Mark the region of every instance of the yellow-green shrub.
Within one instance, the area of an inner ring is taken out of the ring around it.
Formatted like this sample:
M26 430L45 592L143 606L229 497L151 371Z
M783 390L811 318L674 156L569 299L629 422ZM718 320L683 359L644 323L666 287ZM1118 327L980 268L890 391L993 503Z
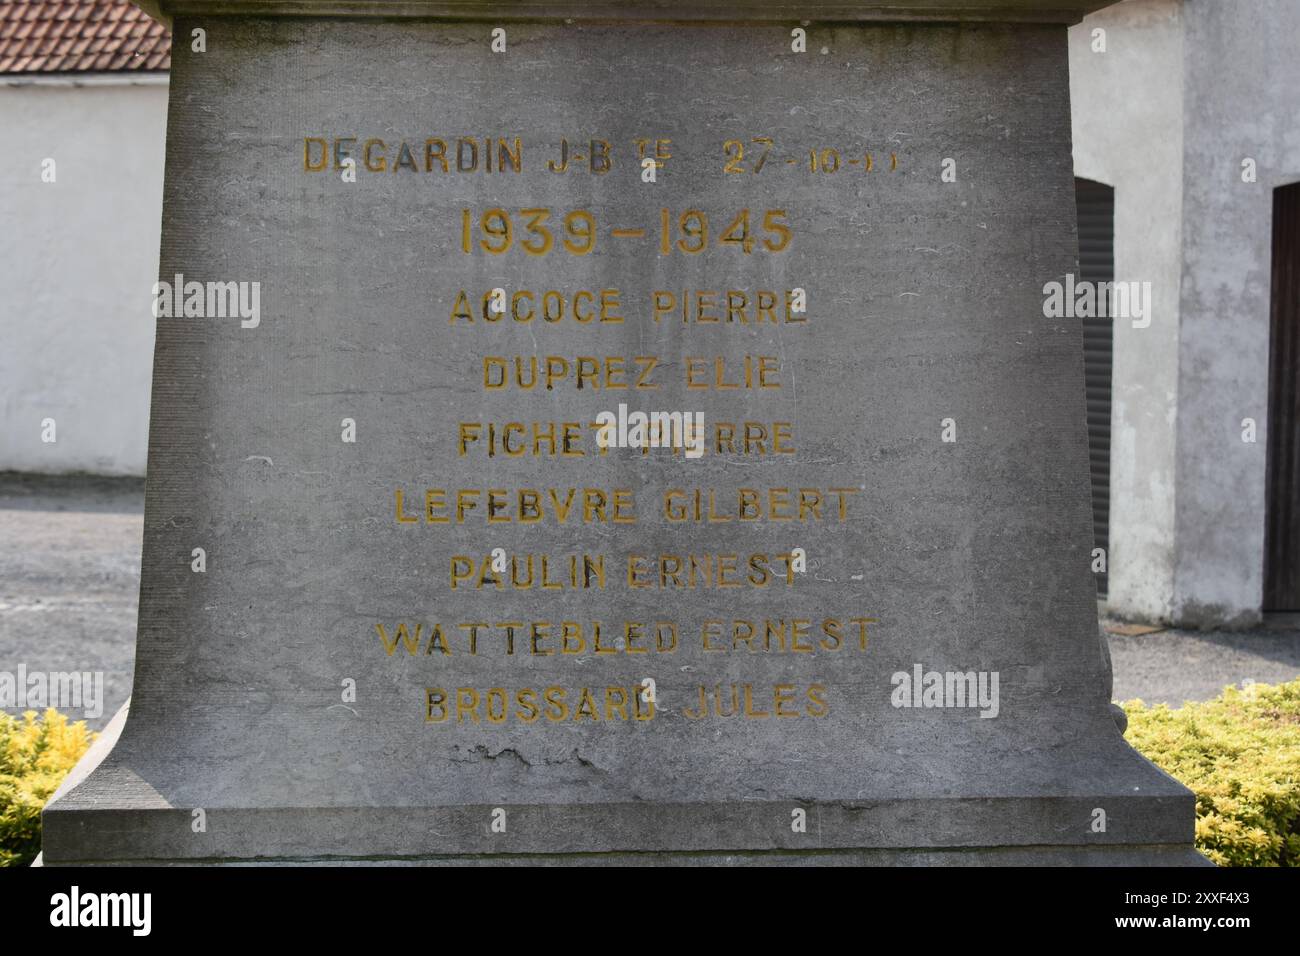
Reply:
M1217 864L1232 866L1300 866L1300 680L1273 686L1258 684L1242 689L1227 687L1221 696L1205 703L1188 703L1174 711L1164 705L1148 708L1140 700L1124 703L1129 720L1126 737L1138 751L1197 794L1196 843L1201 852Z
M70 725L66 716L51 708L46 710L42 719L35 711L26 711L20 719L0 712L0 866L26 865L34 859L40 848L40 812L67 773L85 752L96 735L88 731L83 720Z

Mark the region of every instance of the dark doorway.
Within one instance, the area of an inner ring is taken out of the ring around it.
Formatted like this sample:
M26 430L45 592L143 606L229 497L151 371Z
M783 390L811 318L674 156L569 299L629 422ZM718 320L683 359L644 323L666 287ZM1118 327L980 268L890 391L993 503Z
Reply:
M1269 387L1264 584L1263 611L1300 611L1300 390L1296 389L1300 373L1300 183L1275 189L1273 197L1273 221Z
M1087 419L1090 459L1094 538L1094 547L1104 549L1109 567L1109 513L1113 322L1109 315L1082 319L1083 327ZM1098 283L1114 281L1114 189L1098 182L1075 178L1079 249L1079 280ZM1105 573L1096 575L1099 597L1107 594L1108 577Z

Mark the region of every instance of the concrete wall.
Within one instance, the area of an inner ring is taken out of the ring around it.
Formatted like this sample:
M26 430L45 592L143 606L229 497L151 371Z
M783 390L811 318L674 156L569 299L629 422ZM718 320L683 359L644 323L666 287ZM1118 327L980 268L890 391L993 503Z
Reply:
M1109 587L1109 606L1118 615L1161 620L1171 615L1175 576L1176 422L1179 376L1178 362L1183 142L1182 76L1184 52L1180 0L1128 0L1089 17L1070 31L1071 86L1075 174L1115 187L1115 280L1152 282L1152 313L1149 327L1135 329L1131 321L1116 319L1114 331ZM1105 52L1093 51L1093 29L1105 29Z
M1292 0L1189 0L1185 4L1183 266L1179 352L1178 507L1174 618L1188 624L1248 624L1258 619L1263 586L1272 210L1273 188L1300 180L1300 4ZM1258 182L1242 182L1241 160L1249 156L1258 163ZM1250 417L1257 423L1257 442L1242 441L1242 419Z
M0 130L4 130L4 149L0 151L0 201L5 227L0 233L0 470L143 475L145 467L154 326L149 289L157 277L167 93L164 78L83 78L77 87L66 81L31 83L18 76L0 76ZM54 418L57 442L43 443L41 422ZM42 161L55 159L56 182L42 183Z
M1070 32L1076 174L1116 187L1116 278L1152 282L1155 308L1149 329L1116 322L1112 447L1110 607L1121 616L1201 627L1246 626L1259 620L1262 597L1265 514L1272 195L1274 187L1300 180L1300 7L1294 0L1129 0L1089 17ZM1089 46L1096 26L1107 30L1107 53L1093 53ZM1256 159L1259 182L1243 183L1241 161ZM1242 441L1242 421L1256 422L1256 442Z

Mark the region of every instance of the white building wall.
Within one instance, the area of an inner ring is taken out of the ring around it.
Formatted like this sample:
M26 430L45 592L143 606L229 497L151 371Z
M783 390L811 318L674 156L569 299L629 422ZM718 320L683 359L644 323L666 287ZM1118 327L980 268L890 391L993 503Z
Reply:
M113 475L142 475L145 470L154 330L150 290L157 278L167 97L165 77L102 77L34 82L23 76L0 76L0 124L5 148L0 149L0 241L0 469L48 473L81 471ZM42 183L42 162L49 157L55 161L56 182ZM56 442L42 442L42 421L55 419Z
M1248 625L1259 619L1263 591L1273 188L1300 181L1300 3L1295 0L1187 0L1183 7L1186 24L1183 238L1178 436L1179 494L1174 617L1189 625ZM1243 182L1241 163L1247 157L1257 161L1257 183ZM1242 441L1242 421L1250 417L1257 425L1256 442Z
M1115 188L1115 280L1151 282L1151 323L1144 329L1118 318L1114 327L1110 514L1109 607L1117 615L1150 620L1168 620L1173 612L1176 541L1176 411L1179 398L1179 293L1182 257L1180 224L1183 200L1183 29L1181 0L1128 0L1090 16L1070 30L1070 67L1075 174ZM1094 52L1095 29L1104 29L1105 52Z
M1116 187L1116 279L1152 281L1155 307L1150 329L1116 322L1112 449L1110 606L1118 615L1196 627L1247 627L1260 619L1263 583L1273 189L1300 180L1300 4L1294 0L1128 0L1087 18L1070 32L1076 174ZM1107 53L1089 49L1093 28L1107 30ZM1243 182L1242 160L1256 161L1257 182ZM1242 441L1245 419L1255 423L1255 442Z

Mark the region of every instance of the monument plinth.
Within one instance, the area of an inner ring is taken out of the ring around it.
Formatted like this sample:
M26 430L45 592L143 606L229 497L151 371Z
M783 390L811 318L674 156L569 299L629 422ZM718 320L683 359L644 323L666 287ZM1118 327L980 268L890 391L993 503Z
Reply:
M1043 285L1077 271L1065 25L1095 3L935 1L880 4L164 2L174 38L137 668L130 716L111 754L45 811L44 862L446 859L536 854L581 860L689 853L694 860L1193 862L1193 795L1127 747L1109 711L1109 667L1096 623L1080 324L1043 316Z

